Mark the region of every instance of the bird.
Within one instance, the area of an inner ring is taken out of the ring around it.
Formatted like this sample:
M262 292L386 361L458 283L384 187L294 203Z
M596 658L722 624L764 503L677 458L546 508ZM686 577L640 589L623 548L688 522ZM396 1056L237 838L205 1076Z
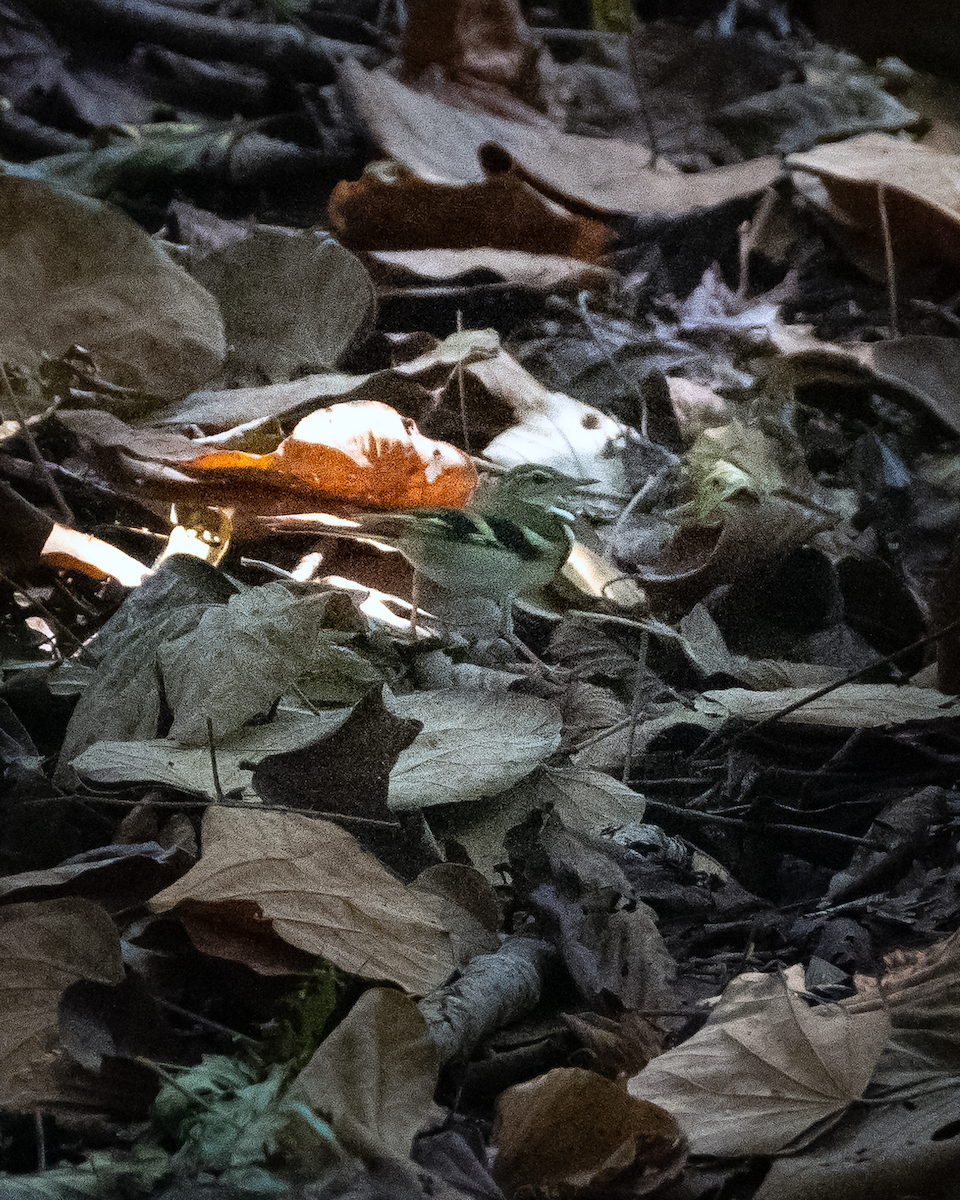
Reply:
M501 634L514 644L511 615L514 598L532 593L549 584L562 568L572 548L575 499L596 480L574 477L543 464L522 464L482 483L466 509L428 507L391 512L360 514L355 521L328 518L337 528L324 527L321 532L383 543L398 550L414 569L414 579L424 577L456 596L489 598L498 604L502 613ZM290 529L296 519L286 519L284 527Z
M576 495L595 481L579 479L540 464L524 464L508 471L488 487L480 489L467 509L430 508L390 514L402 527L395 545L418 573L454 594L485 597L504 603L508 598L533 592L549 584L563 566L573 544L572 525L576 516L570 509Z

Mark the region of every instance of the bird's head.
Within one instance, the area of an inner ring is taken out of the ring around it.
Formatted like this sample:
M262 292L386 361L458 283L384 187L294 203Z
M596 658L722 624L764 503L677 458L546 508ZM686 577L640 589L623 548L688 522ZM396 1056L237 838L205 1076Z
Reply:
M584 493L587 488L597 481L571 476L546 465L536 464L523 464L509 470L496 481L495 486L498 504L511 503L530 505L543 509L563 512L570 507L573 500Z

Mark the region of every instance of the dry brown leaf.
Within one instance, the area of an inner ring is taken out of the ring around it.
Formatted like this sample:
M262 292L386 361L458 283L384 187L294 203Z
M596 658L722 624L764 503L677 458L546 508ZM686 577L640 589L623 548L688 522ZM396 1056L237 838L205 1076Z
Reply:
M797 383L820 381L858 384L872 377L917 400L955 433L960 433L960 407L956 399L960 386L960 342L955 338L916 335L876 342L836 343L822 341L813 334L809 326L780 326L774 333L774 343L784 356Z
M880 205L880 188L895 259L915 267L943 269L946 265L954 278L960 271L960 156L933 152L925 147L884 134L874 133L818 147L808 153L790 155L785 162L788 169L815 177L822 187L817 194L793 176L809 198L821 203L840 225L862 236L882 262L884 239Z
M0 1025L0 1106L10 1109L24 1109L57 1097L56 1063L59 1054L58 1013L61 996L67 986L81 979L115 986L124 978L118 932L105 910L89 900L72 898L0 907L0 991L2 998Z
M490 143L513 160L516 169L549 198L579 202L599 212L626 212L640 215L677 214L760 192L781 174L778 159L769 157L696 175L685 175L662 161L652 170L647 147L614 139L589 138L530 126L485 113L465 112L413 91L382 70L369 71L350 61L344 67L345 80L377 143L393 158L425 180L451 184L482 183L481 148Z
M949 715L956 704L956 698L947 696L934 689L890 684L845 684L789 713L783 719L790 722L864 728L921 720L933 720ZM702 692L704 712L714 703L723 707L729 716L737 716L750 720L762 720L819 689L807 688L783 688L775 691L752 691L736 688Z
M483 183L449 184L424 180L405 167L390 161L370 165L359 180L343 180L336 185L329 201L329 218L332 231L342 243L356 250L423 250L434 247L464 250L477 245L499 250L568 257L593 264L610 249L613 233L601 222L568 211L546 199L507 165L501 170L489 170Z
M439 1051L429 1036L425 1020L411 998L394 989L374 988L365 991L338 1027L325 1040L291 1086L287 1101L305 1103L318 1115L329 1122L340 1144L363 1158L408 1157L414 1136L441 1115L433 1103L440 1063Z
M302 816L213 806L207 809L202 825L202 860L179 881L153 898L150 906L159 913L173 909L182 900L211 901L234 900L254 901L282 939L307 953L323 956L345 971L375 979L387 979L414 993L423 993L442 982L452 969L451 938L431 910L357 843L353 837L335 824Z
M672 983L677 968L658 929L656 913L639 899L613 855L607 853L603 845L563 827L555 816L550 816L540 835L540 844L547 855L553 878L540 884L531 894L532 902L557 923L557 944L573 981L588 1003L596 1004L613 995L623 1008L641 1011L676 1008L677 1000Z
M453 0L439 8L430 0L408 0L403 40L400 53L400 73L405 82L456 107L491 112L536 125L547 123L539 110L545 107L539 70L541 48L539 37L525 24L518 0Z
M888 1012L893 1028L889 1045L879 1064L876 1079L887 1087L907 1087L912 1090L926 1080L939 1088L946 1077L957 1077L960 1064L960 934L954 934L926 948L895 950L884 959L884 973L879 982L873 977L856 976L857 994L841 1003L853 1013L881 1010Z
M855 1015L837 1003L811 1007L800 993L803 986L802 968L794 967L783 975L744 974L729 984L705 1026L681 1045L656 1057L627 1083L629 1094L661 1104L678 1118L694 1153L733 1156L776 1153L819 1121L843 1111L863 1094L890 1033L890 1020L882 1010Z
M956 1118L960 1094L955 1078L940 1090L905 1101L867 1107L850 1113L841 1126L827 1134L801 1154L775 1159L753 1200L955 1200L960 1169L960 1148Z
M687 1156L686 1142L676 1120L660 1106L630 1097L619 1085L583 1068L559 1068L506 1090L499 1098L493 1139L498 1151L493 1167L496 1180L511 1196L530 1198L640 1196L660 1188L681 1172Z
M221 317L215 299L169 258L161 246L118 209L35 180L6 175L0 177L0 331L0 358L34 368L44 355L58 355L77 342L92 352L102 374L113 382L157 397L180 396L216 375L227 349ZM117 409L143 407L143 399L117 398Z

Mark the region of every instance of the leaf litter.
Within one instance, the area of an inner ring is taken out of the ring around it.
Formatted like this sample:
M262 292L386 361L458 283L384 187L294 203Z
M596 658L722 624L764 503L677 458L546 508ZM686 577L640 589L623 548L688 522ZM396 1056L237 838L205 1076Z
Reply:
M201 15L137 5L123 15L150 50L92 86L87 43L37 8L28 53L46 63L45 84L27 87L7 59L0 135L9 236L0 251L11 315L1 352L0 732L4 1101L0 1106L0 1189L6 1197L153 1197L662 1196L664 1200L953 1194L957 1068L958 538L956 154L924 133L923 97L937 88L900 63L876 69L796 29L784 5L719 7L697 30L595 4L595 29L570 30L510 1L456 5L441 22L427 4L331 9L298 2ZM520 656L492 602L417 581L395 545L344 535L375 513L487 503L504 471L534 462L590 481L577 498L570 559L551 585L515 604ZM1 16L20 49L27 25ZM178 119L145 123L171 102Z

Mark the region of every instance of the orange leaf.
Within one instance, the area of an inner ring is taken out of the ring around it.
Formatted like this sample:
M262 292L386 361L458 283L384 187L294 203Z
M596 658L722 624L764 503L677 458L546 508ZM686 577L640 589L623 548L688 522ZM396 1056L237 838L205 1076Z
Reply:
M331 229L343 244L355 250L414 250L439 247L461 249L483 246L498 249L565 256L594 263L608 250L613 235L602 222L563 209L549 202L514 169L512 159L493 149L484 165L488 175L484 182L455 185L424 180L397 163L374 163L358 180L338 182L332 194L329 207Z
M355 401L319 409L305 417L273 453L262 455L233 451L203 455L184 465L205 470L258 470L271 473L276 484L309 489L325 495L385 508L428 506L464 507L477 483L477 471L469 457L453 445L424 437L413 422L379 401Z

